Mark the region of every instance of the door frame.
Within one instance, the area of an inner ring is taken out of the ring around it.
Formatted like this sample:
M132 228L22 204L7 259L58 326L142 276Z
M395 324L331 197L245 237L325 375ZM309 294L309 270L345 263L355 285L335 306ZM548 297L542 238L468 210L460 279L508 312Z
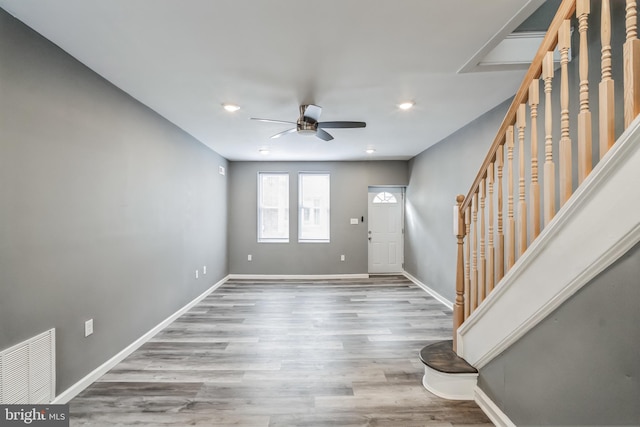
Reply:
M401 237L402 255L401 262L402 274L404 271L404 266L405 252L404 248L405 242L405 219L406 205L405 207L406 199L406 185L381 185L377 186L368 186L367 197L367 213L368 217L367 224L367 240L369 237L370 225L371 224L370 219L371 213L369 209L370 208L369 195L375 193L386 191L396 194L400 194L401 199L400 204L400 217ZM367 260L367 269L369 274L400 274L399 272L377 273L370 273L370 269L372 252L370 243L368 239L367 242L368 255Z

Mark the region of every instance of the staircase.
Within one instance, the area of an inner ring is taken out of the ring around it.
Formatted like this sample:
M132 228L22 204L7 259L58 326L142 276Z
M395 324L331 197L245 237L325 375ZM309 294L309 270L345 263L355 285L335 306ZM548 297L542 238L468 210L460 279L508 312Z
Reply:
M424 386L441 397L456 399L475 399L497 425L512 425L508 418L489 402L476 384L477 372L502 353L640 241L640 116L640 41L637 37L637 7L635 1L617 2L612 10L608 1L565 0L561 4L468 194L457 198L459 217L457 230L458 254L453 340L429 345L419 353L425 367ZM591 90L588 72L589 55L599 55L601 76L597 91ZM569 51L573 42L580 56L569 65ZM579 96L579 106L569 106L571 90ZM612 33L624 43L620 46L611 46ZM560 51L560 64L553 62L553 51ZM590 107L590 97L599 100L597 108ZM595 50L591 40L598 37L601 43ZM591 9L598 9L598 15L591 15Z

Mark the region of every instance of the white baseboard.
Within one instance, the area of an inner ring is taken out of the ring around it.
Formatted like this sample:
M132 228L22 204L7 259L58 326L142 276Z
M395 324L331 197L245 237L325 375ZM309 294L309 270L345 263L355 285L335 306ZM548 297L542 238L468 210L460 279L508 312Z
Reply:
M228 276L230 280L285 280L289 279L294 280L316 280L347 279L365 279L369 278L369 274L335 274L313 275L295 275L263 274L231 274Z
M66 404L72 399L94 382L148 341L160 331L196 305L212 292L226 282L230 276L226 276L176 312L150 330L128 346L60 394L50 403L55 404Z
M474 390L474 400L492 422L499 427L514 427L516 426L507 416L477 385Z
M425 284L421 282L416 278L410 274L404 271L404 275L415 284L421 288L426 292L432 296L437 300L452 310L454 305L453 303Z

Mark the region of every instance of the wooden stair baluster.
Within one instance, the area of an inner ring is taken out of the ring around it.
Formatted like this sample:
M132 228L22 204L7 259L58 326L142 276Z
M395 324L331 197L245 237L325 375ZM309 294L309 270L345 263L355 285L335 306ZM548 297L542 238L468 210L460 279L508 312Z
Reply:
M484 300L486 292L486 250L485 215L485 208L486 186L486 178L480 181L480 257L478 277L479 277L478 284L478 305Z
M516 243L515 234L514 203L514 178L513 169L514 135L514 126L508 126L506 134L507 158L507 170L508 192L508 203L507 212L508 218L507 239L508 243L507 254L507 263L506 272L515 264L515 241Z
M590 0L577 0L576 13L579 24L580 43L579 56L579 69L580 87L579 91L580 107L578 118L578 185L581 184L592 170L592 122L591 113L589 107L588 55L588 42L587 38L588 22L590 11Z
M569 59L568 54L571 43L571 24L569 19L563 21L558 32L558 46L561 57L561 86L560 90L561 108L561 136L559 144L559 184L560 206L564 205L572 193L572 163L571 152L572 150L569 129L569 98L568 65Z
M478 202L478 194L477 192L473 194L472 205L472 229L473 235L472 258L471 292L471 310L472 312L478 307L478 292L477 294L478 286L478 239L477 224Z
M542 71L544 81L545 103L545 152L544 175L544 225L546 226L555 215L555 170L553 160L553 155L552 112L552 102L551 98L552 84L554 74L553 53L551 50L544 56Z
M529 100L531 119L531 173L530 196L531 200L530 205L531 210L532 232L531 240L533 240L540 234L540 191L538 175L538 147L537 140L538 136L537 121L539 98L539 79L534 79L529 86Z
M602 50L601 61L602 77L599 86L599 109L600 127L599 131L600 159L606 154L615 141L615 115L614 92L614 82L612 78L611 43L611 23L610 4L609 0L602 0L601 31L601 36Z
M465 233L466 237L465 242L465 284L464 282L465 296L464 302L465 306L465 319L468 318L471 313L470 298L470 282L471 284L470 275L470 265L471 247L470 230L471 210L471 206L468 206L465 212L464 218L465 226Z
M504 244L503 221L503 176L504 154L504 145L500 145L496 151L497 181L497 240L496 257L495 255L496 263L496 285L503 278L505 273L504 268Z
M457 258L456 291L456 298L453 313L453 350L457 351L457 329L461 326L464 321L464 253L463 249L465 228L461 210L461 206L464 199L464 195L457 195L456 202L458 216L457 235Z
M488 235L487 267L487 297L493 289L495 285L495 266L494 231L494 202L493 198L494 188L494 162L489 164L487 173L488 191Z
M518 138L519 144L519 187L518 194L519 198L518 205L518 258L526 251L527 245L527 210L525 198L525 139L526 117L526 104L520 104L518 108L517 115Z
M635 0L626 0L626 41L623 47L624 75L624 121L626 129L640 112L640 40L638 40L637 27L637 4Z

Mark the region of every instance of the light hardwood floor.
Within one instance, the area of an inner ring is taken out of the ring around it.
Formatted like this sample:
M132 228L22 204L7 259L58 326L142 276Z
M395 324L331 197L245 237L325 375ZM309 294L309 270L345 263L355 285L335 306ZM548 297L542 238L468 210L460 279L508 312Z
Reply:
M419 350L431 341L451 338L451 311L402 276L377 276L366 280L290 281L229 281L214 292L70 402L71 426L101 425L202 426L492 426L490 422L473 401L446 401L427 392L421 384L423 366L418 357Z

